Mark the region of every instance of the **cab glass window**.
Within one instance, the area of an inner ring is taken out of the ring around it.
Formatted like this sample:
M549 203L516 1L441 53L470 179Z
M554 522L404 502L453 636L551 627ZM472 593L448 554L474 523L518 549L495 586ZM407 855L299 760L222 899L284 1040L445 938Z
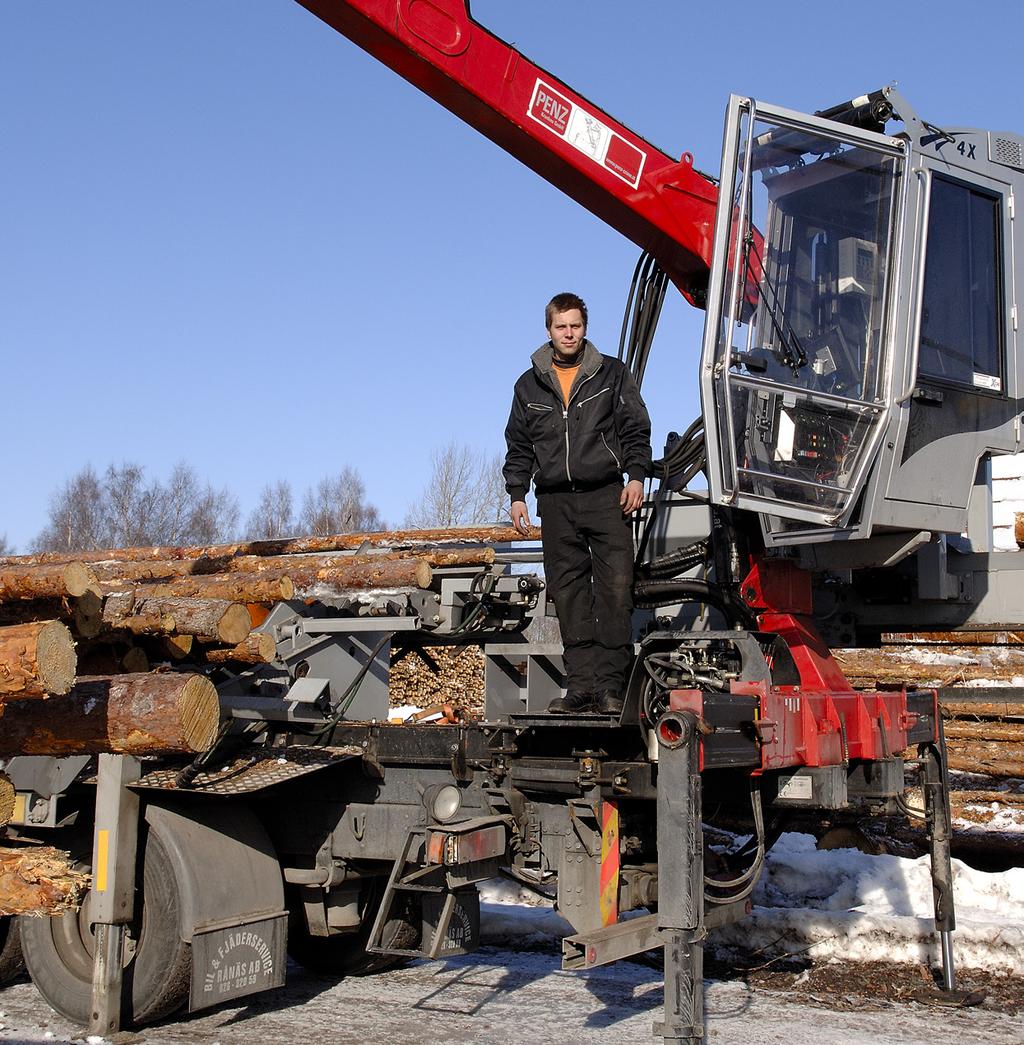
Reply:
M919 361L919 375L994 392L1003 392L1002 343L1002 276L1000 264L1000 196L936 175L932 179Z

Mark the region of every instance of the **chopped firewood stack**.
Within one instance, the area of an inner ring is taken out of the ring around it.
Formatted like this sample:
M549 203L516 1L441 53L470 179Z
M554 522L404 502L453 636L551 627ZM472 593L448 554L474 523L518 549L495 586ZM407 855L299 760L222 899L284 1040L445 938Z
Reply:
M484 661L481 649L475 646L463 647L400 648L393 650L389 683L389 698L392 707L413 706L424 708L437 704L448 704L474 716L482 715L484 708Z
M13 818L16 800L16 792L12 782L6 774L0 773L0 827L5 826Z
M16 754L130 753L148 754L204 752L213 742L219 725L219 707L213 683L206 677L212 665L238 671L274 660L273 637L255 630L278 601L324 602L362 614L368 604L389 612L402 612L410 592L430 588L440 568L486 570L495 562L495 544L538 538L539 530L522 536L509 526L349 534L185 548L127 548L0 558L0 759Z

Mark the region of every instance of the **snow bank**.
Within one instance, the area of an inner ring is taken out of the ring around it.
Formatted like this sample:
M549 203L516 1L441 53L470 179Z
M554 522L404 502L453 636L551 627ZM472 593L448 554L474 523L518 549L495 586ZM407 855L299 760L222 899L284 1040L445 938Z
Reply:
M938 964L938 945L934 929L928 857L912 860L889 855L871 856L852 850L818 851L812 835L785 834L769 854L764 872L753 897L754 912L741 923L713 931L708 944L719 951L761 951L767 960L777 953L804 953L818 960L891 961ZM975 870L956 860L953 865L957 928L953 935L956 964L1008 975L1024 976L1024 868L993 874ZM481 885L482 942L522 949L557 946L557 940L573 931L550 902L512 884L496 881Z
M805 953L817 959L832 957L861 961L938 962L938 947L934 929L929 858L910 860L893 856L870 856L854 850L817 851L813 836L788 833L774 846L753 897L755 907L751 918L712 934L714 942L769 952ZM973 869L959 861L953 861L957 929L954 934L954 955L958 964L1010 975L1024 975L1024 868L993 875Z

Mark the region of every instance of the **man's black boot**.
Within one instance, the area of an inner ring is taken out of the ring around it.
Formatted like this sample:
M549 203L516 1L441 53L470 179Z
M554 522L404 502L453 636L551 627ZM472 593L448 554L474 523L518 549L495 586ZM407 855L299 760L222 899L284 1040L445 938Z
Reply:
M551 701L547 709L549 713L568 714L575 714L591 712L594 710L594 696L591 692L569 689L564 696L558 697Z
M599 714L618 717L622 712L624 704L623 698L617 690L610 689L600 691L595 695L596 699L596 709Z

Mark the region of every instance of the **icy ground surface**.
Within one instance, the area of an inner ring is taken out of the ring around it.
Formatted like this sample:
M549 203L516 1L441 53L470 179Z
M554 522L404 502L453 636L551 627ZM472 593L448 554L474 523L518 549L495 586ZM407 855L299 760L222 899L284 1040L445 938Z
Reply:
M289 967L289 985L280 991L122 1036L121 1041L157 1043L356 1042L365 1045L415 1043L531 1043L567 1039L574 1042L645 1043L652 1041L652 1024L661 1015L662 979L658 968L630 961L584 973L561 972L558 939L569 928L544 900L504 882L483 885L483 947L477 953L436 963L420 962L375 976L338 981ZM817 965L878 961L935 965L927 861L861 854L854 850L817 851L810 835L785 835L771 852L750 920L716 934L708 950L719 955L742 952L767 963L783 952L797 953ZM724 1045L822 1045L901 1042L919 1045L959 1042L1019 1045L1024 1041L1024 1016L989 1004L967 1009L950 1009L915 1002L867 1004L845 997L750 986L744 979L709 980L706 997L708 1042ZM957 907L956 957L961 970L982 969L1019 980L1024 976L1024 869L988 875L954 862ZM29 983L21 980L0 993L0 1042L85 1041L83 1034L49 1009Z

